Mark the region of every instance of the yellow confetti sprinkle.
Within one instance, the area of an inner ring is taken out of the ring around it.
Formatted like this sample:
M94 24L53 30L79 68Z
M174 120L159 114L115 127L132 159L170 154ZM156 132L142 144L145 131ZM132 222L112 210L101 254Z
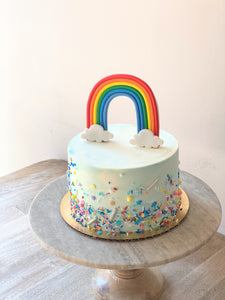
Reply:
M77 198L76 195L72 195L71 197L73 200Z
M131 200L133 200L131 196L128 196L127 198L127 202L129 202L129 203L133 201Z
M143 219L145 217L144 213L142 213L141 216Z
M92 189L96 189L96 185L94 184L92 184L91 187Z
M181 182L183 181L179 179L179 184L183 183Z
M74 170L74 175L76 175L76 172Z

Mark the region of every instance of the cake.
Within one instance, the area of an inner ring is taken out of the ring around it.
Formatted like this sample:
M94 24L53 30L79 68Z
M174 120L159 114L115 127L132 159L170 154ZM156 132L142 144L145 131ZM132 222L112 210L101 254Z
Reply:
M149 86L139 78L129 75L120 74L106 77L99 81L92 90L89 97L87 107L87 127L85 131L73 137L68 146L68 178L69 190L68 197L70 213L74 228L88 235L108 239L137 239L153 235L168 230L173 222L177 223L177 215L181 208L181 194L179 174L178 142L172 134L159 129L158 109L154 95ZM137 124L114 124L107 126L107 113L110 102L117 96L127 96L134 102L137 118Z

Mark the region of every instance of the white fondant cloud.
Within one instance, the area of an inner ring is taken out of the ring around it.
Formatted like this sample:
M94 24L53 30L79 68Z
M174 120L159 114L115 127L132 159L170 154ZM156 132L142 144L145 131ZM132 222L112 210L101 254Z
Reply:
M159 136L154 136L153 132L152 131L147 129L144 129L139 132L139 133L134 136L134 139L131 139L130 142L131 144L136 145L140 147L153 148L157 148L161 145L163 144L163 140L158 137Z
M113 134L106 130L100 125L96 124L93 125L89 128L85 129L84 133L81 134L81 138L86 139L91 142L100 142L107 141L112 138L113 138Z

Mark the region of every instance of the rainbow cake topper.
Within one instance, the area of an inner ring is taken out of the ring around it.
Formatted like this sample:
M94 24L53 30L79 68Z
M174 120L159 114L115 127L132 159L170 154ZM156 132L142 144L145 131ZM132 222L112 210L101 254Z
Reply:
M116 96L127 96L134 102L137 119L137 134L135 140L131 140L131 144L138 144L139 146L152 147L157 144L156 148L162 144L162 140L158 139L159 133L159 121L157 105L154 95L150 87L142 80L135 76L124 74L119 74L108 76L99 81L93 88L89 96L87 107L87 128L84 134L82 134L82 138L88 139L90 141L96 141L98 142L107 141L114 136L107 131L108 127L107 117L109 104ZM141 136L145 139L154 140L153 145L149 146L149 143L138 142Z

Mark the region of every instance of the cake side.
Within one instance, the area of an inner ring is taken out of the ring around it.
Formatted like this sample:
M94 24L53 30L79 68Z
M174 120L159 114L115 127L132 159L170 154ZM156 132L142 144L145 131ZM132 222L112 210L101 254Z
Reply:
M100 236L105 231L108 235L125 234L129 234L129 232L141 233L149 230L157 230L157 228L164 227L175 217L180 205L180 197L178 167L178 144L175 138L166 132L162 132L164 144L160 149L141 149L137 147L131 147L125 137L128 132L135 131L135 126L131 125L112 125L111 128L115 137L113 141L104 144L90 143L86 141L82 143L80 135L76 136L70 143L68 147L68 154L69 158L68 169L68 178L70 195L71 213L75 222L79 222L82 226L87 227L92 231L97 231ZM102 155L102 148L104 145L104 150Z

